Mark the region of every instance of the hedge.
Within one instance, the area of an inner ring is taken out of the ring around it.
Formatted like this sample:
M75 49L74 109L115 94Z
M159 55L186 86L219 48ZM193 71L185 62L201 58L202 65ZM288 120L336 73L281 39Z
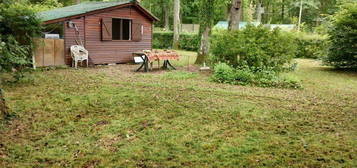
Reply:
M328 53L328 41L326 37L320 35L292 32L281 32L287 34L286 37L289 38L292 36L294 37L295 43L297 46L295 54L295 58L306 58L319 59L325 57ZM195 34L184 33L180 35L180 40L179 45L180 49L190 51L198 51L200 44L200 39L199 35ZM173 32L167 32L157 31L159 32L154 32L153 37L153 48L160 49L168 49L172 48Z
M198 34L194 34L182 33L180 36L179 45L180 49L190 51L198 51L200 44L200 38ZM154 32L153 37L153 48L162 49L168 49L172 48L173 36L173 32Z
M224 30L214 33L211 39L211 51L212 57L211 61L214 63L224 62L233 67L248 67L254 69L279 71L283 70L283 66L291 61L295 57L297 45L294 40L294 37L281 31L278 29L271 30L262 26L256 27L252 25L248 25L245 29L234 31L230 31Z
M328 42L327 37L319 35L302 33L297 33L295 32L294 34L297 46L296 58L305 58L320 59L324 57L328 54L328 49L329 45Z

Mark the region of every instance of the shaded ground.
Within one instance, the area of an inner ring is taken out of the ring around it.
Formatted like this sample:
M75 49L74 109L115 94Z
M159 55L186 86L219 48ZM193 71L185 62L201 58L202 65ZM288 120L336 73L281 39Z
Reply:
M286 75L303 80L304 90L297 90L235 86L210 82L208 75L197 72L197 68L191 67L189 73L184 60L176 64L182 65L177 72L158 71L151 73L134 73L135 65L123 65L76 70L66 69L34 73L34 82L5 87L7 91L6 97L14 117L8 123L2 122L0 128L0 167L121 167L285 167L357 167L356 154L357 74L352 72L347 73L333 71L329 68L320 66L319 62L311 60L297 60L300 64L298 71ZM193 53L184 53L185 56Z

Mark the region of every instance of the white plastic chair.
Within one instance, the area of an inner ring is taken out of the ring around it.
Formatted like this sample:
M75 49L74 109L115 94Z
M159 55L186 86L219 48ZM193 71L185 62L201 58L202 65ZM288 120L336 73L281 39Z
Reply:
M86 60L87 66L88 68L88 51L82 46L78 45L74 45L70 47L71 52L72 62L72 67L75 67L77 69L78 62L81 62L81 66L83 62L84 61Z

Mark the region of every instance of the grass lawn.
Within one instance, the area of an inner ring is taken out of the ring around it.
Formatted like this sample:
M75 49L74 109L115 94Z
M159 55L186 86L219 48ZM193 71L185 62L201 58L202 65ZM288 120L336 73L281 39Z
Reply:
M357 124L356 120L357 110L357 73L337 71L319 65L318 61L301 59L297 71L285 75L303 80L304 89L298 90L235 86L210 82L207 73L187 72L185 66L176 71L156 71L148 73L139 73L131 72L138 66L130 65L123 65L74 70L75 69L60 69L34 73L32 82L5 86L7 101L12 111L11 119L0 123L0 167L357 167ZM181 52L187 59L176 64L182 65L195 54L188 52Z

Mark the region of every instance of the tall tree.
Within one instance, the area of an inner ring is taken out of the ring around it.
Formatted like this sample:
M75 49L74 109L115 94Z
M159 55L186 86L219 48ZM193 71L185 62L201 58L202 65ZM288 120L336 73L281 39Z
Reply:
M215 0L200 0L200 26L201 42L200 47L198 52L198 56L196 60L195 64L200 64L204 63L207 58L209 54L210 43L209 39L214 22L214 20Z
M181 26L180 19L180 0L174 0L174 32L173 43L173 47L174 49L178 49L179 47L179 38L180 24Z
M303 2L304 1L300 0L300 5L299 14L298 27L298 31L300 31L301 25L302 14L303 8Z
M170 18L173 16L170 16L171 8L170 8L172 4L172 0L140 0L142 1L137 0L144 8L148 9L152 13L159 18L160 18L160 21L154 23L156 27L163 27L167 29L168 30L170 26Z
M256 21L260 23L261 23L262 19L262 14L264 13L264 9L262 5L262 3L258 2L257 5L256 9L257 7L257 15L256 13L257 17Z
M281 22L283 23L284 22L285 14L285 0L282 0L281 7Z
M162 0L163 11L164 15L163 13L164 17L164 28L166 31L170 30L170 12L169 3L168 5L169 1L165 0Z
M242 11L242 0L231 0L231 2L229 10L230 10L229 15L229 22L228 29L231 30L235 30L239 29L239 25L241 17Z

